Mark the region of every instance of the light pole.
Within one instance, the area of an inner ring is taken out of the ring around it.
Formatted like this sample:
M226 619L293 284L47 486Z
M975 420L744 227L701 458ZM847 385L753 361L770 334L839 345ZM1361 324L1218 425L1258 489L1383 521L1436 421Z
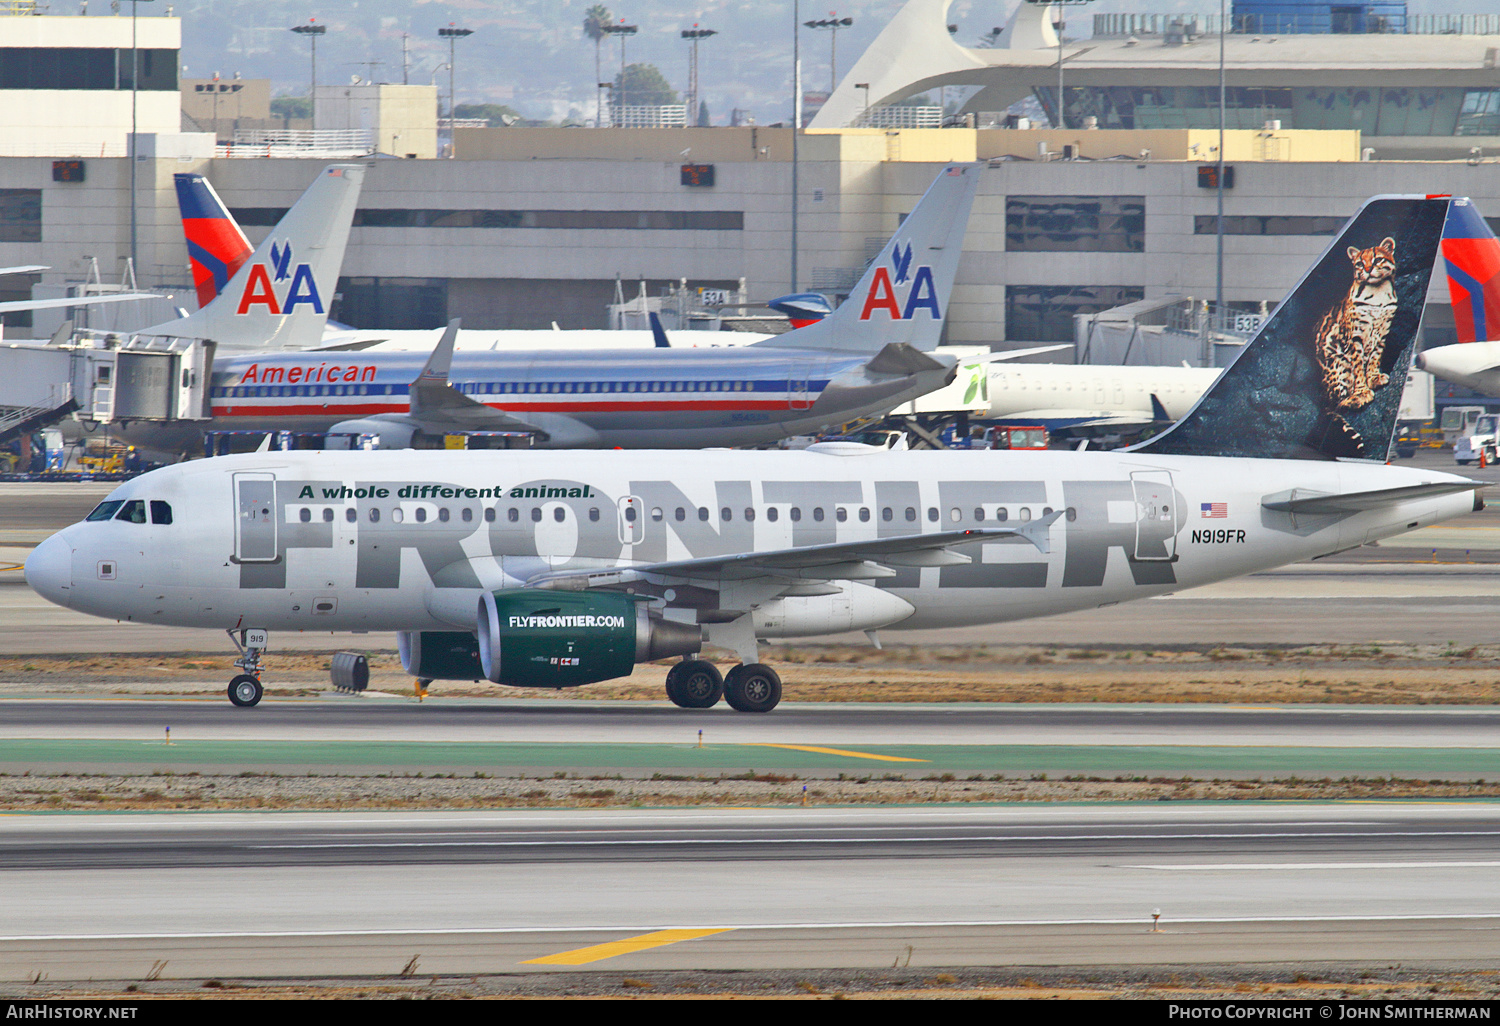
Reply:
M689 102L688 115L692 124L696 123L699 100L699 68L698 45L701 40L717 34L716 30L698 28L696 22L692 29L680 31L681 38L690 40L692 44L690 63L689 86Z
M139 62L136 33L137 0L132 0L131 26L132 30L131 85L131 133L128 151L130 163L130 203L131 213L130 244L130 265L133 280L138 259L137 165L137 98L139 71Z
M831 17L827 19L812 20L802 23L807 27L815 29L827 28L831 30L830 67L830 97L836 89L837 84L836 65L836 40L838 29L852 26L853 21L852 17L837 18L834 12L830 12Z
M453 141L454 121L456 117L456 40L472 34L473 30L455 27L451 22L449 27L439 29L439 37L447 38L450 44L450 59L449 63L450 79L450 108L449 112L450 132L450 158L453 154Z
M310 96L311 108L311 122L313 130L316 130L316 46L318 38L326 32L326 25L315 24L315 19L309 19L309 24L295 26L291 28L293 32L308 38L311 46Z
M1223 296L1224 272L1224 153L1226 90L1225 55L1225 1L1220 0L1219 37L1219 123L1216 177L1217 210L1216 227L1216 284L1215 315L1221 331L1224 327L1224 300ZM1212 366L1211 359L1204 366Z
M1091 0L1025 0L1029 3L1058 7L1057 17L1054 22L1058 51L1057 69L1058 81L1054 117L1054 127L1066 128L1064 93L1063 34L1065 23L1063 16L1063 8L1068 4L1079 5L1093 1Z
M617 36L620 41L620 74L619 87L616 94L611 97L612 106L617 109L625 107L628 96L625 82L626 52L625 43L626 37L638 33L638 26L625 24L622 18L620 23L604 26L601 30L609 35Z
M790 266L790 293L798 293L798 226L799 204L799 137L801 132L803 97L800 55L800 0L794 0L793 23L793 87L792 136Z

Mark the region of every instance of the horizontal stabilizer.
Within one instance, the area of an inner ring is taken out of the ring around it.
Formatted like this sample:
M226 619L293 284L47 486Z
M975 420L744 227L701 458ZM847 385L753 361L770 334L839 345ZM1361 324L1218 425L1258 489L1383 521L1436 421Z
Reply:
M942 370L946 366L932 357L904 343L890 343L883 348L865 366L870 373L903 377L918 373Z
M1489 482L1471 481L1452 481L1348 493L1298 496L1298 489L1294 489L1286 498L1268 499L1262 503L1263 508L1273 511L1306 514L1330 514L1353 513L1382 508L1408 501L1439 497L1489 486Z

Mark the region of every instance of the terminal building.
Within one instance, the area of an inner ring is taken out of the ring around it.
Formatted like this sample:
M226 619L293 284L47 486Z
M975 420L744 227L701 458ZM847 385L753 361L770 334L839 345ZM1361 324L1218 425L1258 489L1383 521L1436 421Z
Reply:
M946 30L947 0L910 0L834 92L797 144L796 279L792 277L793 128L455 128L450 159L435 157L434 134L373 133L365 150L235 146L227 139L222 96L214 134L183 118L177 18L141 16L137 34L157 56L138 82L134 270L138 283L194 303L172 178L179 170L205 173L257 243L327 162L360 153L370 163L333 316L358 327L436 327L457 316L469 327L604 327L617 289L743 291L755 303L801 289L843 294L946 161L987 161L949 311L948 342L1006 348L1075 340L1076 316L1159 298L1213 299L1218 195L1201 173L1217 161L1217 25L1200 16L1099 15L1094 38L1063 42L1063 111L1056 113L1058 49L1050 5L1020 4L992 50L960 47ZM1230 89L1226 142L1224 298L1231 311L1254 314L1277 302L1366 196L1395 192L1464 194L1500 218L1500 17L1431 23L1406 16L1399 2L1359 4L1236 3L1224 47ZM50 271L0 277L0 301L98 276L119 281L132 254L128 84L117 69L129 65L129 17L0 16L0 266L47 265ZM860 128L867 112L943 86L965 86L972 128ZM114 69L114 77L58 80L39 50L97 50L78 59ZM340 125L363 125L364 111L390 108L413 121L413 100L368 86L369 98L349 95ZM1452 340L1446 293L1439 280L1428 296L1427 344ZM7 337L46 337L55 321L8 314ZM1005 110L1030 96L1053 123L1022 126ZM1264 27L1282 7L1328 15ZM128 316L119 305L90 315L98 327ZM1361 22L1339 13L1351 7L1369 9ZM898 42L917 56L893 59Z

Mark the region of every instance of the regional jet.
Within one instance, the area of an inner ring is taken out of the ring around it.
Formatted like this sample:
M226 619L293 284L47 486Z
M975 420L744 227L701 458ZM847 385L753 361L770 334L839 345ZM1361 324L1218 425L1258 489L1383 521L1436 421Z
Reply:
M215 359L210 390L212 421L136 422L116 429L118 436L156 454L196 450L200 431L299 431L371 436L380 448L440 447L446 434L524 434L541 448L742 446L823 431L859 417L880 414L951 381L956 371L952 356L926 353L939 342L981 166L953 164L939 175L839 310L822 321L750 346L728 349L454 351L458 325L451 325L432 352L241 353ZM301 231L302 217L323 224L324 203L304 212L311 190L284 220L283 247L266 246L235 272L227 287L192 318L212 338L220 325L259 311L288 318L321 279L321 273L295 261L301 240L322 227ZM232 322L225 332L243 334Z
M274 452L222 457L157 469L120 486L87 518L40 543L24 566L29 586L54 603L107 619L226 630L244 651L227 692L237 706L259 703L268 631L397 631L404 668L419 680L470 679L521 687L564 688L627 675L638 662L682 657L666 675L666 695L681 708L709 708L723 698L737 711L768 712L781 700L782 680L759 656L762 639L993 623L1092 608L1182 590L1392 537L1481 508L1476 480L1385 463L1449 200L1403 195L1369 200L1198 404L1168 432L1119 452L890 452L837 445L800 452ZM725 675L701 655L705 644L731 651L740 662ZM1356 322L1351 295L1381 306L1380 315Z

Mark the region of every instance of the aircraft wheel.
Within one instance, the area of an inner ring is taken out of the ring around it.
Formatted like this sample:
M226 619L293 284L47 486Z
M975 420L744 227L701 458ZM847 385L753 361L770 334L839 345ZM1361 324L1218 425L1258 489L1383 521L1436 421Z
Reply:
M228 687L228 697L235 706L242 707L249 707L257 705L263 696L263 687L257 678L248 674L242 674L233 678Z
M775 708L781 699L782 683L777 673L765 664L754 663L740 665L733 668L725 679L724 690L725 699L736 711L761 713L768 712Z
M689 660L672 665L666 679L666 692L670 700L679 707L693 709L705 709L714 706L724 694L724 680L717 668L710 662L703 660Z

